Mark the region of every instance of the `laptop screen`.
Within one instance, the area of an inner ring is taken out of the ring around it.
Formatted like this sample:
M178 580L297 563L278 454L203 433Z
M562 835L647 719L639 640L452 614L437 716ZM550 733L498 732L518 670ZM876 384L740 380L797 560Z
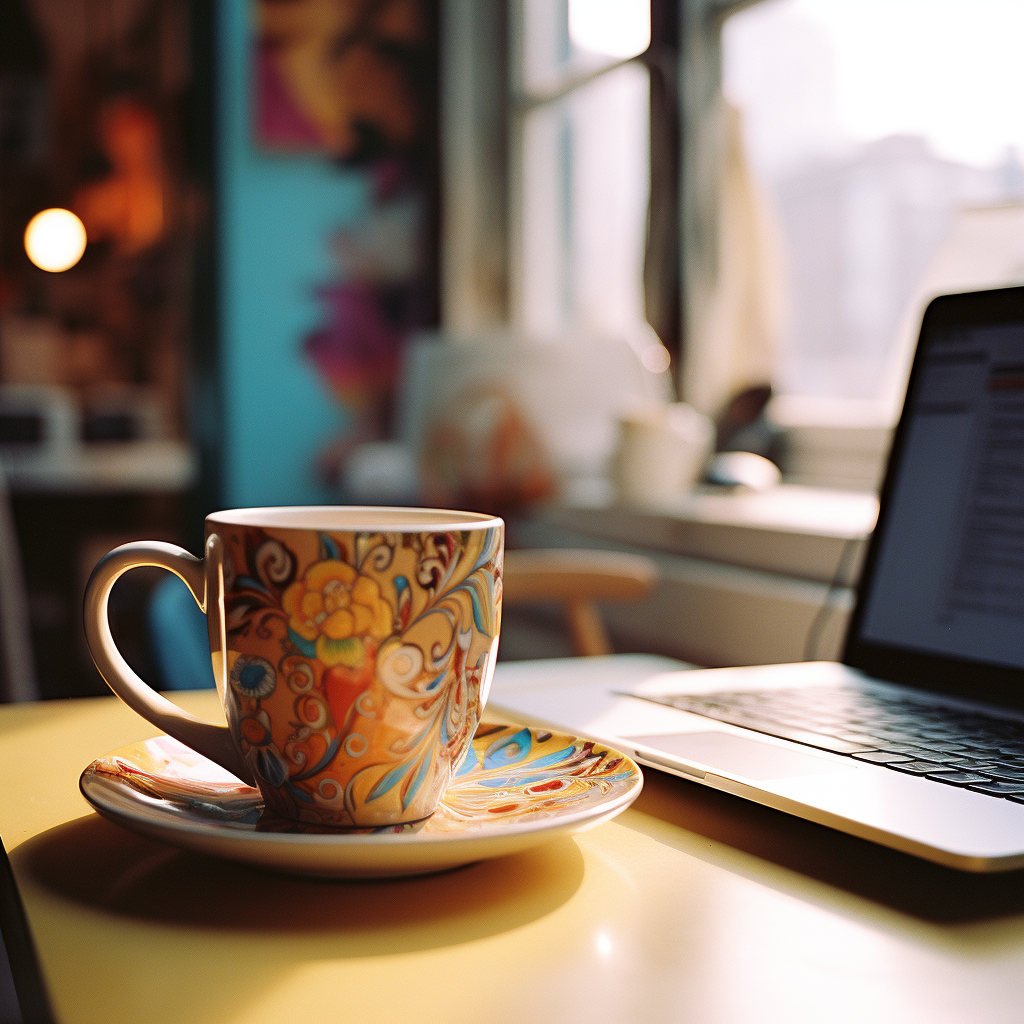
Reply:
M989 316L972 323L957 315L926 318L883 497L883 508L860 596L856 642L1015 669L1024 669L1024 303L1018 303L1015 320ZM940 300L949 312L958 296Z

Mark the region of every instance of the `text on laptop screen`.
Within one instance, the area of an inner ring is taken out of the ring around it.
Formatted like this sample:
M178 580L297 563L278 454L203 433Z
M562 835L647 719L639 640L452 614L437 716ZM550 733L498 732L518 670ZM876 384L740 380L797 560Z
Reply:
M928 653L1024 668L1024 323L946 329L923 341L916 386L910 400L902 454L891 488L889 510L879 538L878 555L864 607L860 631L861 639Z

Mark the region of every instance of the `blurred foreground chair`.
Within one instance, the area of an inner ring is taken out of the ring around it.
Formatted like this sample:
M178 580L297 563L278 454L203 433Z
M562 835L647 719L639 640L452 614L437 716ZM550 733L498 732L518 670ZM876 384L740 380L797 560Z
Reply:
M32 650L27 597L18 542L10 503L6 477L0 468L0 702L27 701L38 699L40 695Z
M574 653L580 656L606 655L614 653L598 607L598 602L631 602L641 600L652 592L659 576L655 562L644 556L612 551L567 549L524 549L506 551L503 578L503 604L508 607L546 603L563 604L567 628Z

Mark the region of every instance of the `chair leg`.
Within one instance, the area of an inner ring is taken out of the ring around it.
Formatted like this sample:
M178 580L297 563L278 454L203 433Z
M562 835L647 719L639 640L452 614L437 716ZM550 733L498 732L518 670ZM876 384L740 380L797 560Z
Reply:
M594 602L587 600L569 600L566 605L566 613L567 625L575 652L580 656L590 656L605 655L614 653L598 609Z

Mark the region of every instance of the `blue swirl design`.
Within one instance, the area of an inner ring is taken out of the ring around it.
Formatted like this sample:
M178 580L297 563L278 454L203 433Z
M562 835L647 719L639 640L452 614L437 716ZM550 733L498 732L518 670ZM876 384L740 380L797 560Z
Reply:
M527 727L514 734L505 736L490 746L485 753L483 764L484 769L503 768L524 760L529 756L531 745L531 732Z
M335 736L330 743L324 755L314 766L299 774L291 776L290 781L295 782L302 781L315 775L325 768L331 763L339 748L341 740L341 736Z
M288 629L288 639L300 652L304 656L313 660L317 658L316 651L315 641L310 641L301 636L290 627Z
M339 547L336 541L326 533L320 533L319 537L321 549L321 560L341 560L341 555Z
M235 586L239 588L243 588L255 590L265 595L270 595L269 589L261 582L248 575L240 575L235 578Z

